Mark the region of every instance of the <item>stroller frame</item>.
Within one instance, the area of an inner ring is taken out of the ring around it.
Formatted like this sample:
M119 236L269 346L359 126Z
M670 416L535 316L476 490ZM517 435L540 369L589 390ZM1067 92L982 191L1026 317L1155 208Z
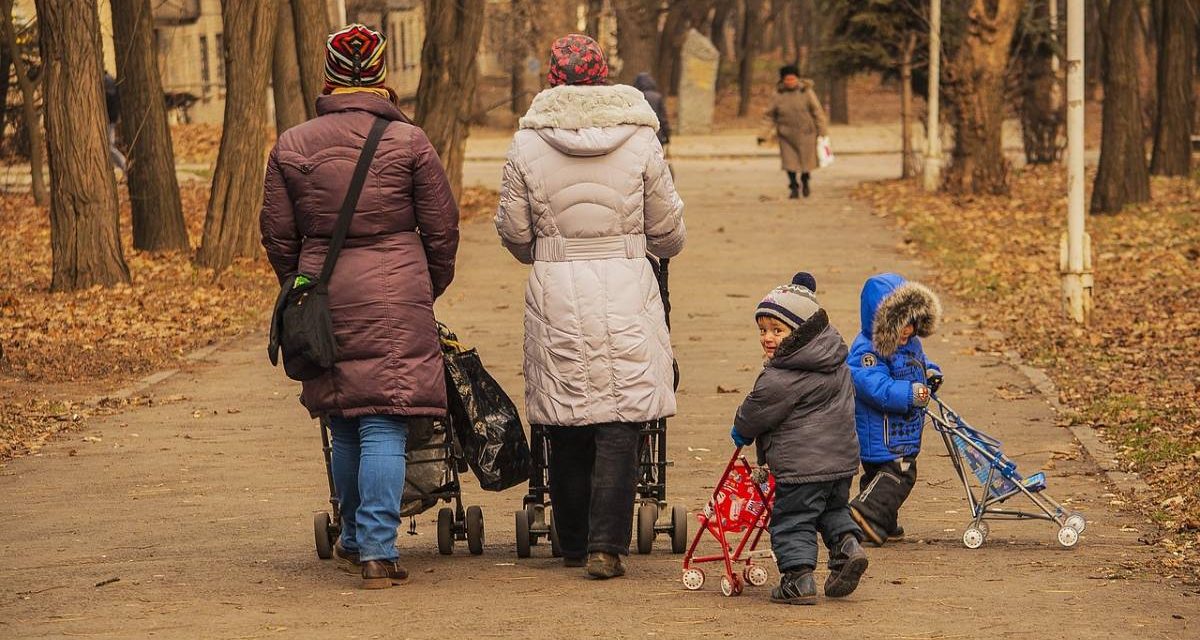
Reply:
M466 541L471 555L483 554L484 524L481 507L473 505L464 508L462 500L460 474L467 469L467 463L450 422L442 422L447 433L443 443L434 443L432 439L421 445L409 449L408 452L441 450L444 456L423 460L408 460L407 467L423 464L442 463L446 465L444 480L438 489L428 492L422 491L406 480L406 486L416 489L420 497L438 502L453 503L453 507L446 506L439 510L437 521L437 542L439 554L452 555L455 541ZM318 558L327 559L332 557L334 544L341 534L341 508L332 471L332 449L329 420L323 416L319 421L331 510L314 512L314 535ZM416 534L415 514L409 516L409 534Z
M704 571L692 565L720 562L724 565L720 591L725 597L741 595L745 583L762 587L768 580L769 576L765 567L754 563L754 559L775 557L770 549L757 550L758 545L770 522L775 491L773 483L765 493L757 481L751 482L755 496L762 502L763 509L754 522L742 535L736 546L732 545L727 534L736 532L722 516L717 506L720 494L730 475L737 469L748 478L755 477L755 470L741 452L743 447L737 447L715 486L706 508L697 515L699 528L684 556L682 582L687 590L699 590L705 582ZM720 544L721 554L696 556L696 549L707 532ZM745 564L740 574L735 569L736 564Z
M1069 510L1046 493L1045 474L1040 471L1025 478L1017 472L1015 463L1000 450L1001 442L971 426L946 403L935 395L931 398L936 409L926 411L936 431L941 435L956 473L963 487L973 517L962 537L965 546L973 550L982 546L989 533L988 520L1044 520L1059 525L1057 538L1061 546L1069 548L1075 546L1086 526L1086 520L1081 512ZM999 506L1017 495L1024 495L1038 508L1037 513ZM974 467L968 456L970 452L979 456L975 464L986 463L986 470ZM979 486L978 496L972 486L972 476Z
M657 534L666 534L671 538L672 553L683 553L687 540L687 509L682 505L668 506L666 499L667 468L674 465L667 457L666 418L644 423L639 434L636 498L637 508L637 550L639 554L650 554ZM549 538L553 557L561 557L561 552L549 497L549 471L550 445L546 426L530 424L531 467L527 493L522 502L522 509L514 514L517 554L521 558L531 557L531 549L540 539ZM654 270L664 308L666 325L670 330L669 259L654 260L647 258ZM674 386L678 388L678 371L676 367Z

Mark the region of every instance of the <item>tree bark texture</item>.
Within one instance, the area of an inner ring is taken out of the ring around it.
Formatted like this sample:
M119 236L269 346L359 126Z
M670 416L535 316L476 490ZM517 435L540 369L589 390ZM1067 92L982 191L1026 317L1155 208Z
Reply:
M266 97L271 54L273 49L277 14L277 0L222 0L222 14L225 30L223 39L227 89L222 136L213 178L201 245L196 258L198 264L220 271L230 266L235 259L256 256L260 250L256 215L261 205L267 140Z
M728 81L727 73L722 73L722 67L728 67L727 63L730 59L729 45L727 35L727 29L731 15L736 23L736 2L728 1L718 1L713 16L710 31L710 39L718 50L719 58L715 92L719 95L723 92Z
M955 128L955 143L946 185L952 192L974 194L1008 194L1009 163L1003 154L1002 129L1007 103L1005 99L1006 77L1011 42L1023 9L1024 0L973 0L967 16L966 31L961 46L954 56L946 61L944 69L947 113Z
M739 88L738 117L743 117L749 114L754 71L754 63L757 56L762 32L762 0L746 0L744 9L743 20L739 33L739 71L738 76Z
M1053 69L1052 58L1055 52L1048 38L1034 43L1028 50L1024 51L1018 64L1020 71L1019 111L1025 155L1028 164L1054 164L1060 159L1063 148L1061 134L1065 119L1065 105L1062 82ZM1038 22L1049 21L1048 3L1058 0L1032 0L1037 3L1034 9L1034 17Z
M1128 204L1148 201L1150 196L1149 179L1145 153L1137 70L1137 61L1133 46L1137 21L1135 0L1110 0L1102 17L1105 42L1104 97L1100 160L1090 207L1093 213L1117 213Z
M461 195L463 160L478 72L476 59L482 35L484 18L484 0L426 0L426 31L421 60L421 77L418 90L415 117L439 155L456 199Z
M102 56L97 5L95 0L36 0L42 58L48 151L52 190L51 198L52 292L128 283L130 278L120 244L117 190L108 150L107 122L102 86Z
M132 214L133 248L148 251L188 251L190 247L180 199L171 134L168 126L152 26L151 0L111 0L114 40L121 105L120 125L123 139L129 145L128 183Z
M714 5L714 0L672 0L663 30L659 38L657 58L654 74L659 90L664 94L676 95L678 91L678 80L681 51L685 39L690 29L700 27Z
M586 23L586 35L598 41L600 40L600 30L601 20L604 9L604 0L587 0Z
M829 83L830 90L829 99L829 116L831 124L850 124L849 113L848 80L845 76L830 76Z
M314 0L292 0L291 4L298 65L304 105L308 120L316 116L316 100L323 90L324 84L324 71L325 45L331 31L324 1Z
M0 35L0 138L2 138L7 121L7 100L10 87L10 74L9 70L12 65L12 59L11 52L7 44L7 40ZM0 20L7 21L8 17L0 18Z
M35 101L35 89L26 68L16 40L16 27L12 20L12 0L0 0L0 38L9 54L22 99L23 116L30 143L31 189L35 203L43 207L50 203L43 167L45 163L44 151L45 146Z
M612 0L612 5L616 15L618 52L621 62L621 68L615 79L617 83L631 84L639 72L654 70L658 29L658 20L659 2L655 0Z
M277 22L272 61L272 87L276 133L281 134L288 129L305 121L308 117L300 79L291 0L279 0L277 12Z
M1154 145L1150 168L1151 174L1169 176L1189 176L1191 171L1191 134L1196 107L1192 76L1197 63L1197 17L1200 12L1200 3L1195 0L1159 0L1159 50L1157 76L1158 103L1155 122Z
M902 50L901 65L901 108L902 130L902 178L906 179L915 176L919 173L915 164L916 155L913 150L912 137L912 125L911 121L913 104L912 77L914 53L917 45L917 34L910 33Z

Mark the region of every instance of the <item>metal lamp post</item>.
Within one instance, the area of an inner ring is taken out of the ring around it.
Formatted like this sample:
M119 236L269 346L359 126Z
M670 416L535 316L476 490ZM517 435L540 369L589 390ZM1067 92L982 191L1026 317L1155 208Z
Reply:
M1084 191L1085 187L1084 152L1084 0L1067 0L1068 33L1067 38L1067 157L1068 179L1068 228L1061 241L1060 268L1063 280L1063 300L1066 313L1077 323L1086 324L1091 317L1093 283L1090 238L1085 229Z

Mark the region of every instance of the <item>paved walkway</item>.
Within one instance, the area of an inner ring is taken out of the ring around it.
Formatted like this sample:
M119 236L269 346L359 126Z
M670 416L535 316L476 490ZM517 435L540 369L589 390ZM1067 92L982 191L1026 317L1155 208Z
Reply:
M492 494L467 486L467 500L483 505L489 534L483 557L437 555L432 511L416 518L417 535L400 535L401 554L415 577L408 586L379 592L359 591L355 577L314 556L310 514L325 507L326 490L317 431L296 401L298 387L266 364L261 334L237 341L155 388L155 405L91 422L87 429L0 468L0 637L9 638L498 637L644 637L815 636L833 638L1194 638L1200 635L1195 598L1129 569L1149 562L1151 549L1138 542L1140 520L1126 513L1029 383L996 356L977 351L978 333L961 321L964 301L948 300L948 324L927 348L948 373L944 395L981 428L994 432L1025 470L1047 469L1053 494L1085 512L1090 523L1077 549L1060 549L1053 528L1042 523L996 523L986 546L973 552L960 544L967 509L938 440L930 438L917 487L902 516L910 541L870 551L871 566L856 595L810 608L769 605L766 589L750 588L741 598L722 598L713 578L701 592L686 592L679 583L680 561L661 538L651 556L633 556L627 578L597 583L551 559L544 545L527 561L515 557L512 522L523 490ZM670 422L670 502L700 509L731 449L727 434L731 416L760 364L751 313L757 298L800 268L817 274L822 302L846 337L857 331L857 293L864 276L888 268L919 276L920 268L895 253L896 237L847 193L857 182L895 175L898 159L862 156L817 174L813 199L789 202L774 159L680 160L674 165L688 209L689 245L672 264L675 342L683 374L679 415ZM525 271L500 248L488 220L464 227L460 277L439 307L439 315L479 349L491 370L515 397L520 398L521 316ZM497 184L498 163L469 164L466 180Z

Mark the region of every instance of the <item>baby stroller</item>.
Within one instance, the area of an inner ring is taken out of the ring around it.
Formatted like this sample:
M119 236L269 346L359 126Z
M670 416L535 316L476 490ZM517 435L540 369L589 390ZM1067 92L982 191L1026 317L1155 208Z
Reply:
M466 540L471 555L483 554L483 510L474 505L463 509L461 486L458 475L467 469L467 464L449 423L443 420L411 420L408 434L416 444L408 447L408 466L404 478L404 494L400 501L400 518L409 517L409 533L415 534L417 526L415 516L427 511L439 502L454 502L454 507L443 507L438 511L437 526L438 553L449 555L453 553L455 540ZM313 531L317 545L317 557L325 561L333 556L333 544L342 533L341 508L333 482L333 450L329 438L329 421L321 418L321 446L325 453L325 475L329 482L329 503L333 509L313 514Z
M668 508L666 497L666 471L673 463L666 458L666 419L661 419L643 425L639 437L637 488L637 526L636 547L639 554L650 554L657 534L664 533L671 537L672 553L683 553L687 540L687 510L682 504ZM515 513L515 529L518 558L530 557L532 548L541 538L550 538L552 556L560 557L561 553L551 511L547 516L549 504L549 467L550 444L544 426L531 425L530 434L531 464L528 493L523 500L523 508ZM668 329L670 328L669 273L669 259L649 260L657 278ZM674 387L678 388L678 369L676 365Z
M1059 526L1057 540L1064 547L1074 547L1086 525L1085 517L1077 511L1069 511L1046 493L1046 476L1040 471L1024 477L1016 470L1016 463L1005 456L998 440L972 427L943 401L933 396L933 404L927 412L936 430L942 437L956 472L963 485L973 518L961 538L967 548L976 549L982 546L989 533L988 520L1015 520L1038 519L1050 521ZM1003 508L1003 504L1017 495L1025 495L1038 509L1040 513ZM972 475L979 488L972 488Z
M724 573L721 582L721 593L727 597L740 595L745 582L757 587L766 584L769 576L766 567L753 563L756 558L774 558L769 548L758 552L756 548L770 522L776 482L766 469L752 467L738 447L734 452L702 514L697 515L700 527L684 557L682 581L687 590L699 590L705 582L704 571L692 565L713 562L723 562ZM694 556L697 547L707 532L720 544L721 555ZM742 534L735 548L731 534ZM735 564L745 563L739 575L735 570Z

